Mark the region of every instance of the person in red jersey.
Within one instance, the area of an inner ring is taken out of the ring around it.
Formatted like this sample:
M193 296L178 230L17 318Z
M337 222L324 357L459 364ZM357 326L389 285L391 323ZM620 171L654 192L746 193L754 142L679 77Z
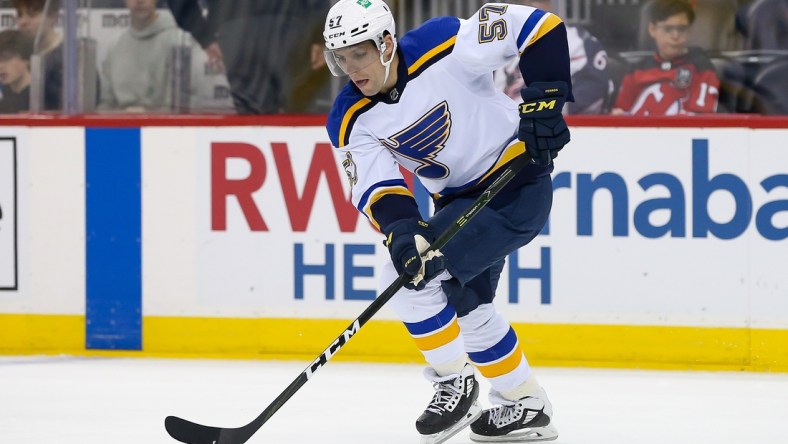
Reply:
M693 7L687 0L653 0L649 6L649 17L648 32L654 40L657 49L653 55L638 63L624 76L612 113L616 115L680 115L704 113L712 113L716 111L719 97L719 81L713 65L701 48L687 46L688 31L695 18Z

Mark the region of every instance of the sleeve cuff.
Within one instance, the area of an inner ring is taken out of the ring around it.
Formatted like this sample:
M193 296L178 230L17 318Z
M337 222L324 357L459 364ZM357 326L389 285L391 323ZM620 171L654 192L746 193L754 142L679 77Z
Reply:
M413 197L400 194L392 194L384 196L372 205L371 210L373 216L383 233L388 233L389 226L394 222L403 219L421 219L421 215L418 209L417 203Z

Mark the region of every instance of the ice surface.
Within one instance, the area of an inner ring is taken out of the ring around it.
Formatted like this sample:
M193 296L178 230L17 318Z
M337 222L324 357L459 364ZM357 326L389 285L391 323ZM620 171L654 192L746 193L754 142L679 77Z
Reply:
M162 422L167 415L176 415L193 421L216 426L241 426L257 416L305 367L307 362L137 359L49 357L0 357L0 431L3 443L24 444L105 444L176 443L166 433ZM536 373L553 401L560 436L555 443L574 444L707 444L788 443L788 374L535 368ZM413 423L432 397L432 387L422 378L420 365L360 364L331 361L270 419L249 442L285 444L419 443ZM471 443L467 432L461 432L447 443ZM483 394L490 387L482 380Z

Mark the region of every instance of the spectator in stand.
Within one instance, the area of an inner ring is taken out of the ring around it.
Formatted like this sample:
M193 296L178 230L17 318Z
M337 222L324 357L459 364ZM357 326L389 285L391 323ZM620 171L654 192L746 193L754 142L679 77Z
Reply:
M303 79L311 69L308 49L301 58L301 47L308 48L308 41L312 29L322 28L325 16L332 2L328 0L205 0L207 15L203 14L200 0L166 0L179 26L192 34L209 55L209 61L216 67L225 67L236 111L240 114L268 114L303 111L289 107L292 96L298 92L299 79Z
M580 27L566 25L570 57L570 71L572 78L572 86L575 102L567 102L564 109L564 114L598 114L607 112L608 99L613 90L613 83L607 70L608 56L600 42L586 30ZM521 101L520 90L525 85L516 60L495 73L495 81L497 86L504 91L506 95L519 102ZM522 0L520 1L508 1L507 3L528 5L551 13L553 9L551 0Z
M328 114L334 102L333 93L331 89L331 75L324 56L325 46L322 23L320 26L315 26L311 33L311 38L303 42L307 45L301 45L297 51L292 56L292 63L304 63L305 59L309 61L309 70L301 69L300 77L293 78L293 93L288 95L285 112L316 114Z
M44 110L55 111L62 109L63 78L63 36L55 30L60 10L60 0L12 0L12 4L17 12L17 26L19 30L34 40L34 53L40 55L44 58L43 69L45 81L44 88Z
M750 4L741 7L737 13L737 24L739 29L746 38L746 48L756 50L788 50L788 0L756 0Z
M656 44L656 51L652 56L638 63L624 76L612 114L617 115L671 115L705 113L715 112L719 97L719 81L713 65L702 49L696 47L688 48L687 43L688 32L695 17L693 8L687 0L653 0L649 10L648 32Z
M740 8L737 17L737 25L746 38L746 48L756 52L747 64L731 69L735 79L742 84L752 88L752 111L764 114L788 114L788 56L785 51L788 47L788 0L757 0L747 6Z
M99 109L104 110L121 110L129 112L163 112L170 111L171 98L171 52L173 47L178 44L180 32L173 18L168 14L160 14L156 8L157 0L124 0L130 14L130 26L110 49L102 65L101 99Z
M29 99L31 78L30 69L30 59L33 49L33 40L18 30L5 30L0 33L0 114L7 114L29 111Z

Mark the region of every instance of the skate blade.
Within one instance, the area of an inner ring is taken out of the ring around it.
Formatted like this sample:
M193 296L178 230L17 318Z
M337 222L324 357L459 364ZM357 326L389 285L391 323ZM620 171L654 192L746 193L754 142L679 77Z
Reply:
M536 442L551 441L557 439L558 435L558 431L551 423L546 426L520 430L509 434L498 436L484 436L471 432L470 437L473 442L503 442L507 443L532 442Z
M420 442L420 444L440 444L446 441L465 428L481 416L482 410L481 406L477 403L474 403L464 417L460 421L450 428L438 433L430 435L422 435Z

